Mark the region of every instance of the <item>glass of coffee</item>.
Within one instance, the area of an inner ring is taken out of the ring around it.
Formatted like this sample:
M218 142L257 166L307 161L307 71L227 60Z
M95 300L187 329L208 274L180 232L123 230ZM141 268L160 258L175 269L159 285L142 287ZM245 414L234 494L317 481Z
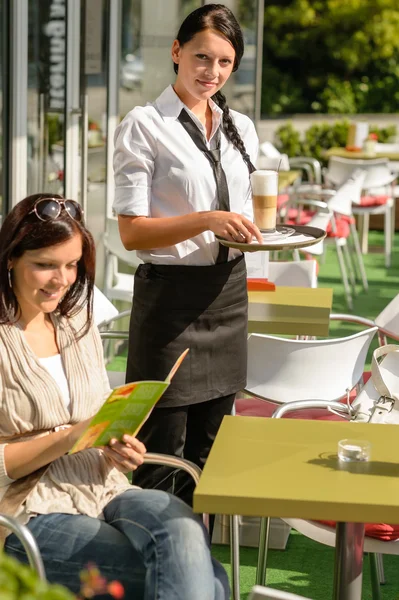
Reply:
M261 232L270 233L274 233L276 229L277 199L278 191L278 172L273 170L256 170L251 175L251 179L253 199L254 219L255 224L257 225Z

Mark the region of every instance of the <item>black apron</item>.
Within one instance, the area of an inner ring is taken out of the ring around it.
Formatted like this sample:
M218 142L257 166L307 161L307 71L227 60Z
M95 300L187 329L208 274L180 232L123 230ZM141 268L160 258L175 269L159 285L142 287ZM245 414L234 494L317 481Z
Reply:
M140 265L135 275L133 305L130 324L127 381L165 379L176 359L185 348L190 349L169 387L159 402L158 407L181 406L210 400L235 393L245 387L247 366L247 287L245 259L241 256L231 261L207 266L156 265L149 263Z

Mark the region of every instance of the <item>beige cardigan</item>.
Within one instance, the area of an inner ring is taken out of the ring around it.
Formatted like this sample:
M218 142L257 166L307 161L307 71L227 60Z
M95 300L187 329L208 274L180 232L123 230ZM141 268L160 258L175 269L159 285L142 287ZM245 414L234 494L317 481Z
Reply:
M21 329L13 325L0 325L0 441L10 443L41 431L48 431L60 425L77 423L94 415L103 402L109 391L108 381L104 365L102 345L97 328L93 324L88 333L76 343L75 333L84 326L87 310L82 310L77 316L69 320L52 316L56 329L57 340L68 382L71 402L69 411L66 407L58 385L30 348ZM113 498L131 487L125 475L113 468L100 449L92 449L58 458L45 470L14 482L8 477L4 462L5 443L0 446L0 511L15 515L21 523L26 523L33 515L57 512L86 515L101 518L104 506Z

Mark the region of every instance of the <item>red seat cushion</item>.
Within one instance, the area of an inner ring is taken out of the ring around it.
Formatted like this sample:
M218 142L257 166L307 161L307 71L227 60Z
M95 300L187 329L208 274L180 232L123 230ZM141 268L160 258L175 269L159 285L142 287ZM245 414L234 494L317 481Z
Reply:
M289 195L287 194L279 194L277 198L277 209L280 210L284 204L285 205L289 200Z
M247 398L238 398L235 402L235 406L236 414L241 416L271 417L273 413L279 405L272 402L259 399L255 397L251 397ZM300 410L287 413L286 418L306 419L315 420L325 420L340 421L345 419L337 415L326 410L320 409L309 409L307 410Z
M354 222L353 217L341 216L341 215L335 216L336 232L332 231L331 223L328 223L327 230L327 236L329 237L348 238L350 234L350 223ZM305 210L301 210L300 215L298 220L298 209L290 208L288 212L286 223L294 225L307 225L315 214L315 211Z
M393 541L399 539L399 525L393 525L382 523L376 523L372 524L365 524L365 536L373 538L383 541ZM322 524L335 528L337 522L333 521L316 521Z
M387 203L390 197L391 196L385 195L380 195L374 196L368 195L364 195L363 197L362 195L360 202L360 206L367 207L371 207L376 206L383 205Z

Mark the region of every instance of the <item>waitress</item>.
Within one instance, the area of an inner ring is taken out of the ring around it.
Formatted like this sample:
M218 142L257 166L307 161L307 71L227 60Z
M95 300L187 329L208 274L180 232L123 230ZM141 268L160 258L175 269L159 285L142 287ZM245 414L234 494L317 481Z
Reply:
M114 209L118 216L121 239L127 250L135 250L143 261L135 275L133 306L130 324L127 380L164 379L179 354L186 348L190 350L168 389L138 435L149 452L161 452L186 458L203 467L223 417L231 413L236 393L246 385L247 347L247 294L245 261L242 252L221 246L215 235L231 241L249 242L255 237L261 243L261 233L252 221L252 200L250 177L258 150L258 140L253 123L248 117L230 109L220 90L239 65L244 48L242 31L232 12L222 4L208 4L190 13L182 24L171 50L176 79L153 103L133 108L116 130L114 164L116 189ZM167 468L143 465L135 472L134 483L146 488L161 488L173 492L191 505L193 486L183 474L173 477Z

